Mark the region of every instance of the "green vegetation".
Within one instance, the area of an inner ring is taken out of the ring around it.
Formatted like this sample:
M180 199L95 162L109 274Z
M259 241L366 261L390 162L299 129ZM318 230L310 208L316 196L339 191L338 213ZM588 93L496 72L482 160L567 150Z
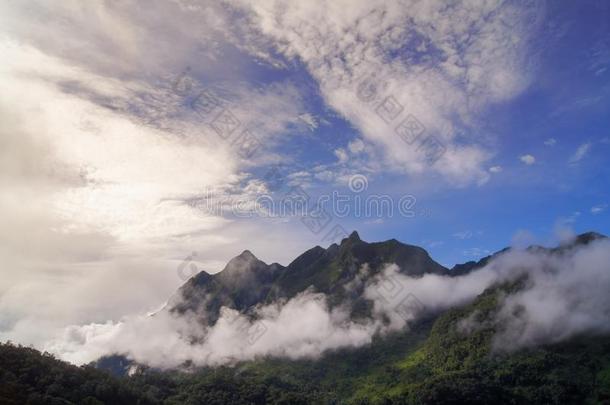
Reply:
M493 321L499 294L519 288L519 282L487 290L473 303L465 307L448 311L436 320L428 338L420 348L412 352L384 372L375 376L375 387L363 386L346 403L383 404L393 403L400 404L468 403L475 404L501 403L522 404L610 403L610 372L608 366L610 359L610 337L579 337L565 343L510 353L495 353L492 349L492 339L497 326ZM466 332L460 326L460 321L469 317L477 321L478 328Z
M560 344L508 353L497 353L492 350L492 339L498 326L494 321L500 295L519 289L521 281L486 290L471 304L447 311L437 318L425 319L412 326L410 331L379 338L367 347L332 352L317 360L261 359L228 367L202 368L190 373L171 371L158 371L142 368L132 376L119 378L90 367L75 367L34 350L9 344L0 345L0 404L291 404L489 404L493 403L522 404L610 404L610 336L582 336ZM463 325L465 319L471 320L475 326L468 328Z
M561 344L509 353L495 353L490 349L496 325L492 322L499 294L518 288L517 283L485 291L473 304L447 311L436 319L426 319L413 326L409 332L391 335L375 341L368 347L333 352L317 360L262 359L229 367L203 368L191 373L142 369L130 377L117 378L91 367L74 367L31 349L5 344L0 346L1 382L0 403L115 404L344 404L485 404L494 403L525 404L610 403L610 337L580 337ZM466 331L458 325L466 318L476 320L479 327Z
M110 404L124 405L156 403L124 381L113 377L107 373L90 367L76 367L64 362L59 361L47 353L41 353L33 349L5 343L0 345L0 403L20 405L25 404L80 404L87 405Z

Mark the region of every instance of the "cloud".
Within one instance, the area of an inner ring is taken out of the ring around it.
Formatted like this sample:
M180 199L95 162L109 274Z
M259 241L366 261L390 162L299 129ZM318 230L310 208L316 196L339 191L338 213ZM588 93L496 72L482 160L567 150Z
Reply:
M511 246L518 249L524 249L528 247L534 245L537 240L535 236L529 230L519 229L513 236L511 242Z
M473 232L468 230L465 231L457 232L452 235L455 237L455 238L463 240L472 238L473 236Z
M0 257L10 271L4 271L0 280L0 338L38 346L65 325L104 321L153 309L183 282L174 270L183 257L194 250L206 257L206 267L213 272L241 247L255 249L263 256L272 254L272 244L255 237L265 227L289 243L285 258L273 253L274 260L287 260L316 241L293 225L276 226L268 221L237 221L205 211L189 203L208 189L231 190L239 187L245 196L254 194L247 184L247 170L275 158L274 149L304 111L301 94L290 80L254 86L236 78L247 73L251 57L235 56L219 63L219 48L233 47L224 40L227 13L220 7L183 7L182 3L151 2L147 13L141 14L136 3L88 5L72 3L52 4L34 1L0 5L1 32L0 51L7 59L0 67L0 120L0 178L4 192L0 198L2 217ZM219 97L241 123L239 134L249 129L263 145L259 153L248 159L241 156L235 138L224 139L204 120L208 118L193 96L205 88ZM232 73L222 67L229 61Z
M581 216L581 211L575 211L570 215L566 217L562 217L558 218L554 225L553 231L557 240L561 243L568 243L575 238L575 234L573 226Z
M365 150L365 146L361 139L357 139L356 140L349 142L348 147L351 153L356 154L363 152Z
M503 170L501 166L493 166L489 168L489 172L494 173L499 173Z
M576 150L574 154L570 157L569 161L568 161L570 165L575 165L579 163L588 153L591 147L591 143L584 143L579 146Z
M609 206L606 204L600 204L591 208L590 212L594 215L600 214L601 213L606 210L606 208Z
M301 114L298 118L306 124L310 131L314 131L318 128L319 124L317 119L312 114L306 113L305 114Z
M544 141L544 145L549 146L555 146L557 142L555 138L549 138Z
M526 277L522 289L509 295L499 295L499 307L495 316L487 321L495 325L493 341L495 350L513 350L523 347L561 341L581 333L610 333L610 301L607 292L610 287L610 241L598 240L587 245L568 249L554 254L539 250L512 250L495 257L483 268L463 276L455 277L426 274L420 277L405 276L395 264L387 264L378 275L371 277L367 266L363 266L357 276L345 287L350 294L362 290L361 298L372 301L372 316L358 320L350 319L349 300L338 306L330 306L326 296L309 289L287 301L283 300L253 308L247 316L227 308L222 309L220 319L211 327L202 325L203 314L187 313L181 317L162 310L153 316L141 316L126 318L117 323L110 322L68 327L46 344L45 349L57 354L62 358L80 364L110 353L121 353L138 362L162 368L177 367L190 360L197 365L218 365L270 355L294 359L319 357L327 351L342 347L356 347L369 344L375 335L401 330L423 315L466 304L490 286ZM469 331L482 326L471 321Z
M295 359L318 357L323 351L339 347L358 346L370 343L373 325L361 325L351 322L347 313L341 309L329 310L325 295L305 292L287 302L264 306L257 309L258 319L251 320L230 309L223 309L220 319L210 328L203 328L195 317L177 317L164 310L152 316L130 318L118 323L93 324L82 327L70 327L56 340L47 346L47 350L62 354L62 358L77 364L86 363L108 353L123 353L140 363L162 368L178 367L191 360L195 365L218 365L270 355ZM199 339L203 344L192 344Z
M439 173L453 184L460 185L485 182L489 175L482 167L493 153L485 149L477 138L457 139L463 135L460 127L471 127L486 107L494 103L509 99L521 93L530 84L532 55L528 55L528 38L536 31L539 8L525 8L490 1L481 7L469 7L462 3L448 8L442 1L407 5L399 3L354 1L329 4L324 3L292 4L287 8L276 1L257 3L234 0L234 4L248 16L253 35L267 41L288 58L301 60L317 82L325 102L356 127L368 141L384 152L387 169L416 174L430 171ZM402 121L413 117L433 145L443 144L444 152L429 162L430 143L404 141L395 131ZM405 51L404 58L393 57L399 49Z
M468 302L489 286L527 276L522 289L513 294L499 296L500 305L497 314L490 320L494 326L493 346L495 350L506 351L562 341L581 334L610 333L610 298L607 293L610 288L610 241L602 239L583 246L569 248L558 254L537 250L513 250L499 255L483 268L463 277L449 278L433 275L425 275L420 278L410 278L394 271L391 266L386 269L386 277L394 277L394 281L403 287L401 291L412 293L429 310L438 310ZM374 302L389 311L396 307L386 301Z
M567 244L575 238L576 234L573 228L573 225L580 213L576 213L571 216L567 218L559 218L554 225L553 230L554 238L559 241L560 244Z
M535 157L533 155L529 154L524 154L526 155L521 155L519 158L524 164L529 165L533 165L536 161Z
M339 148L334 151L335 156L339 159L339 163L344 163L348 161L349 157L347 153L344 148Z
M583 333L610 333L608 316L610 308L607 292L610 285L610 272L608 266L610 244L606 239L568 252L561 256L523 252L503 257L496 265L509 269L528 268L529 270L525 288L515 294L505 297L497 319L503 326L500 333L495 336L494 345L497 350L512 350L522 347L558 342Z
M251 318L227 308L222 308L219 320L211 327L204 326L198 321L205 318L202 314L173 315L167 311L161 311L152 316L141 316L126 318L116 323L110 322L68 327L45 345L44 349L57 354L63 359L78 364L87 363L109 353L121 353L140 363L162 368L178 367L191 360L195 365L212 365L227 364L269 355L294 359L317 358L328 350L345 347L358 347L370 343L376 334L383 334L404 328L425 311L443 309L470 299L489 282L489 275L485 274L469 279L455 279L446 285L442 282L451 278L427 274L419 280L403 276L396 265L389 265L378 275L365 282L366 268L361 269L363 277L355 279L347 288L354 289L358 283L364 286L363 297L373 302L373 317L356 322L350 318L349 306L330 307L326 295L307 290L287 301L280 301L255 308ZM386 293L388 282L398 290L392 295ZM409 293L417 291L417 298Z
M235 167L233 157L221 146L216 152L218 157L226 159L224 163L216 160L202 161L200 157L214 149L206 142L192 143L155 129L137 124L123 115L58 88L57 83L66 80L90 83L110 96L122 98L126 89L119 83L69 65L60 59L44 54L33 48L2 40L0 50L13 61L2 65L0 77L3 92L0 101L2 156L2 183L6 193L0 200L0 210L4 219L0 232L2 261L12 270L4 272L0 284L0 320L2 337L25 343L37 342L40 335L59 325L121 316L125 313L142 311L146 306L155 305L181 281L167 270L167 260L176 240L160 243L159 238L215 229L227 221L202 215L186 206L165 200L203 186L224 182L221 177L230 177ZM128 284L141 286L135 291Z
M581 216L581 212L579 211L575 211L569 217L565 218L565 222L568 223L573 223Z

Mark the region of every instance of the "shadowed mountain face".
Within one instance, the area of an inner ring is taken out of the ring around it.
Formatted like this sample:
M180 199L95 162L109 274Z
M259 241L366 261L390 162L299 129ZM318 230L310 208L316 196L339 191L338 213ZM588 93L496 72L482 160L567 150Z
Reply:
M379 273L383 264L394 263L398 265L403 273L412 276L418 276L428 273L441 274L447 274L448 270L430 258L427 252L421 248L401 243L394 239L377 243L368 243L361 240L355 231L350 236L342 241L340 245L333 244L327 250L318 246L307 251L292 262L277 281L275 291L277 295L289 298L311 286L319 291L331 296L341 290L358 275L366 279Z
M282 298L289 299L309 288L328 295L331 305L341 303L346 297L346 285L354 280L358 275L363 281L381 272L383 264L396 263L401 272L410 276L419 276L430 273L449 276L449 270L436 262L420 247L404 244L394 239L383 242L369 243L361 240L357 232L353 232L349 237L342 240L340 245L334 244L325 249L317 246L305 252L287 266L274 263L269 265L257 259L251 252L247 251L232 259L222 271L212 275L202 271L186 283L170 303L169 310L180 313L191 311L196 313L206 323L213 323L218 319L220 308L224 306L244 311L258 304L269 303ZM352 293L356 295L362 292L357 290Z
M190 311L195 312L204 323L211 324L217 320L220 310L223 306L243 311L265 300L275 282L286 268L276 263L269 265L257 259L250 251L247 250L230 260L221 272L211 275L204 271L199 273L182 286L170 302L169 309L179 313Z
M203 271L192 278L180 288L168 305L170 311L181 314L192 311L202 323L210 325L216 322L223 306L245 313L259 304L268 304L279 299L289 299L310 288L325 294L331 307L351 301L356 302L363 292L363 287L369 279L378 275L386 264L396 264L402 274L414 277L431 274L453 277L462 276L485 266L490 260L511 250L507 248L479 260L456 265L450 270L435 262L423 248L402 243L394 239L382 242L370 243L361 240L357 232L353 232L348 238L343 239L339 245L334 244L325 249L317 246L303 253L286 267L277 263L267 264L256 258L248 249L231 260L222 271L213 275ZM578 236L573 240L556 248L533 246L527 249L557 254L562 254L577 246L585 245L606 236L594 232L590 232ZM352 309L352 315L366 315L368 310L366 306ZM362 282L354 288L353 282L357 277Z

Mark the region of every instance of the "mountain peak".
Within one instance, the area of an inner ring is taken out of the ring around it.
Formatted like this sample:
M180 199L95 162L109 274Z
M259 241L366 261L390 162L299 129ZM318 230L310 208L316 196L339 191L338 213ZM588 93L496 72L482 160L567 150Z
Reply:
M247 273L255 267L260 266L266 266L266 264L258 259L252 252L248 250L244 250L242 253L236 256L229 261L221 273Z
M596 232L589 232L583 233L576 236L574 238L564 242L557 247L551 250L556 251L561 251L566 249L570 249L581 246L586 245L594 241L607 238L608 237L604 235Z
M354 230L346 239L354 242L358 242L362 240L361 239L357 231Z
M250 261L253 260L258 260L258 258L249 250L244 250L241 254L237 256L239 258Z
M578 244L587 244L594 240L607 238L606 237L606 236L602 234L595 232L587 232L581 234L577 236L575 242Z

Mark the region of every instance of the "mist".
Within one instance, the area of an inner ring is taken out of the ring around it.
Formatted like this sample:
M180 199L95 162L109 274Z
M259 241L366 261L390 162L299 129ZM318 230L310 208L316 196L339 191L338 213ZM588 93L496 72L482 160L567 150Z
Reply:
M197 366L213 366L271 356L295 359L316 358L333 349L366 346L376 336L406 329L422 316L469 303L487 288L504 282L525 279L524 287L515 294L500 296L498 312L492 322L498 326L493 341L493 350L507 351L566 340L579 334L610 332L610 242L606 239L552 253L547 250L511 250L496 256L484 267L461 277L451 277L428 274L417 278L404 275L395 264L387 264L379 274L367 278L369 267L363 266L355 279L344 288L354 291L360 283L363 288L361 298L372 302L371 316L365 319L351 320L348 304L330 307L327 296L310 288L291 299L258 306L247 315L222 307L220 318L213 326L205 327L199 321L204 315L193 313L179 315L163 310L153 315L130 317L116 323L109 322L69 327L47 344L45 349L72 363L83 364L110 354L122 354L139 363L164 369L178 367L188 362ZM482 326L473 319L463 319L460 325L461 332L468 333Z

